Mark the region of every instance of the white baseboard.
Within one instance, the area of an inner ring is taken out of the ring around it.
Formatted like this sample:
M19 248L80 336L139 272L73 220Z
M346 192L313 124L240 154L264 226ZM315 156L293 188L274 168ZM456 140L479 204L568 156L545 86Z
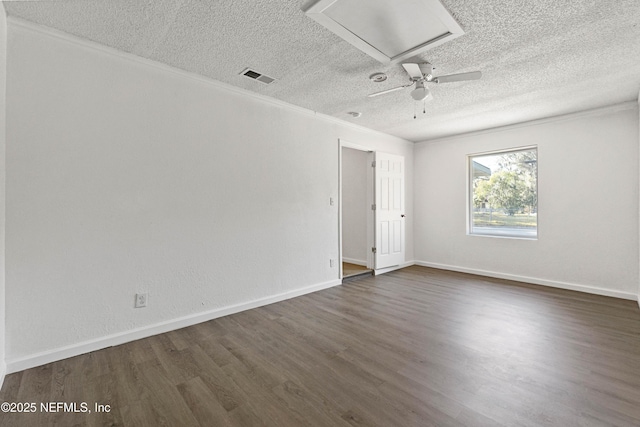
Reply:
M375 269L374 271L374 275L378 275L397 270L411 266L417 264L413 261L410 261L399 264L399 265L386 268L379 269Z
M182 328L243 311L271 304L336 286L341 284L341 280L334 280L279 294L221 308L182 317L86 341L42 352L13 359L8 359L3 367L6 373L12 373L102 349Z
M542 279L538 278L484 270L420 261L416 261L415 264L421 266L439 269L466 273L490 277L510 280L552 287L583 292L593 294L632 300L639 298L638 296L632 293L625 292L579 284Z
M365 260L360 260L349 258L344 257L343 256L342 261L348 263L362 266L366 267L367 265L367 261Z

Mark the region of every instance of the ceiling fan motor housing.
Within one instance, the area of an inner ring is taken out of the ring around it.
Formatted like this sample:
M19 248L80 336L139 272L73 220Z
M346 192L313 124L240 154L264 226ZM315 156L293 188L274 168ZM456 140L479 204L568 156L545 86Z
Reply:
M430 81L433 77L433 71L435 68L429 63L428 62L424 63L418 64L422 73L423 76L426 81Z

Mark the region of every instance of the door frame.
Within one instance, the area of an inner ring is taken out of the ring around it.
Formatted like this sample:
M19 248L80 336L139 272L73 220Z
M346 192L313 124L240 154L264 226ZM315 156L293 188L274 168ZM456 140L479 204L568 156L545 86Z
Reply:
M367 152L369 166L374 161L375 151L373 148L358 144L353 143L343 139L338 139L338 149L339 153L338 166L338 202L339 206L338 211L338 239L339 245L338 249L339 259L339 280L343 279L342 257L343 253L343 230L342 217L343 213L342 209L343 205L342 197L343 193L342 186L342 148L348 148ZM375 260L371 248L375 247L374 222L374 211L369 208L367 218L367 268L375 271ZM374 202L375 189L374 184L374 171L372 167L367 167L367 206L372 206Z

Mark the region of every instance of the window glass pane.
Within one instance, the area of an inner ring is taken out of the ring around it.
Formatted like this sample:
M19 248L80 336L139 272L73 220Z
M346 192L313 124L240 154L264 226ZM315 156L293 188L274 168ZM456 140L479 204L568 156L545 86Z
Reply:
M469 160L471 181L470 190L470 228L472 234L533 238L537 238L537 199L537 148L523 150L511 151L471 156Z

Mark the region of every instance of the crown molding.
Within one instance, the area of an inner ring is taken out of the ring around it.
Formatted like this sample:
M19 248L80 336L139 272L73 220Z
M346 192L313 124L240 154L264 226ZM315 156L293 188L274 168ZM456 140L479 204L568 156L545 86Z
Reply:
M610 105L581 111L575 112L528 121L502 126L458 134L417 142L416 145L441 143L448 142L454 139L473 137L486 134L501 132L544 124L561 122L573 120L580 118L598 116L623 111L637 109L640 102L640 96L638 101L629 101Z
M413 145L414 143L399 137L375 130L334 117L298 106L244 89L233 86L205 76L178 68L156 61L123 51L40 24L35 23L21 18L8 15L7 20L9 27L21 28L64 41L65 42L98 51L105 54L141 64L150 67L210 86L219 90L250 98L269 105L281 108L310 117L314 117L325 122L334 124L368 134L394 139L396 142Z

